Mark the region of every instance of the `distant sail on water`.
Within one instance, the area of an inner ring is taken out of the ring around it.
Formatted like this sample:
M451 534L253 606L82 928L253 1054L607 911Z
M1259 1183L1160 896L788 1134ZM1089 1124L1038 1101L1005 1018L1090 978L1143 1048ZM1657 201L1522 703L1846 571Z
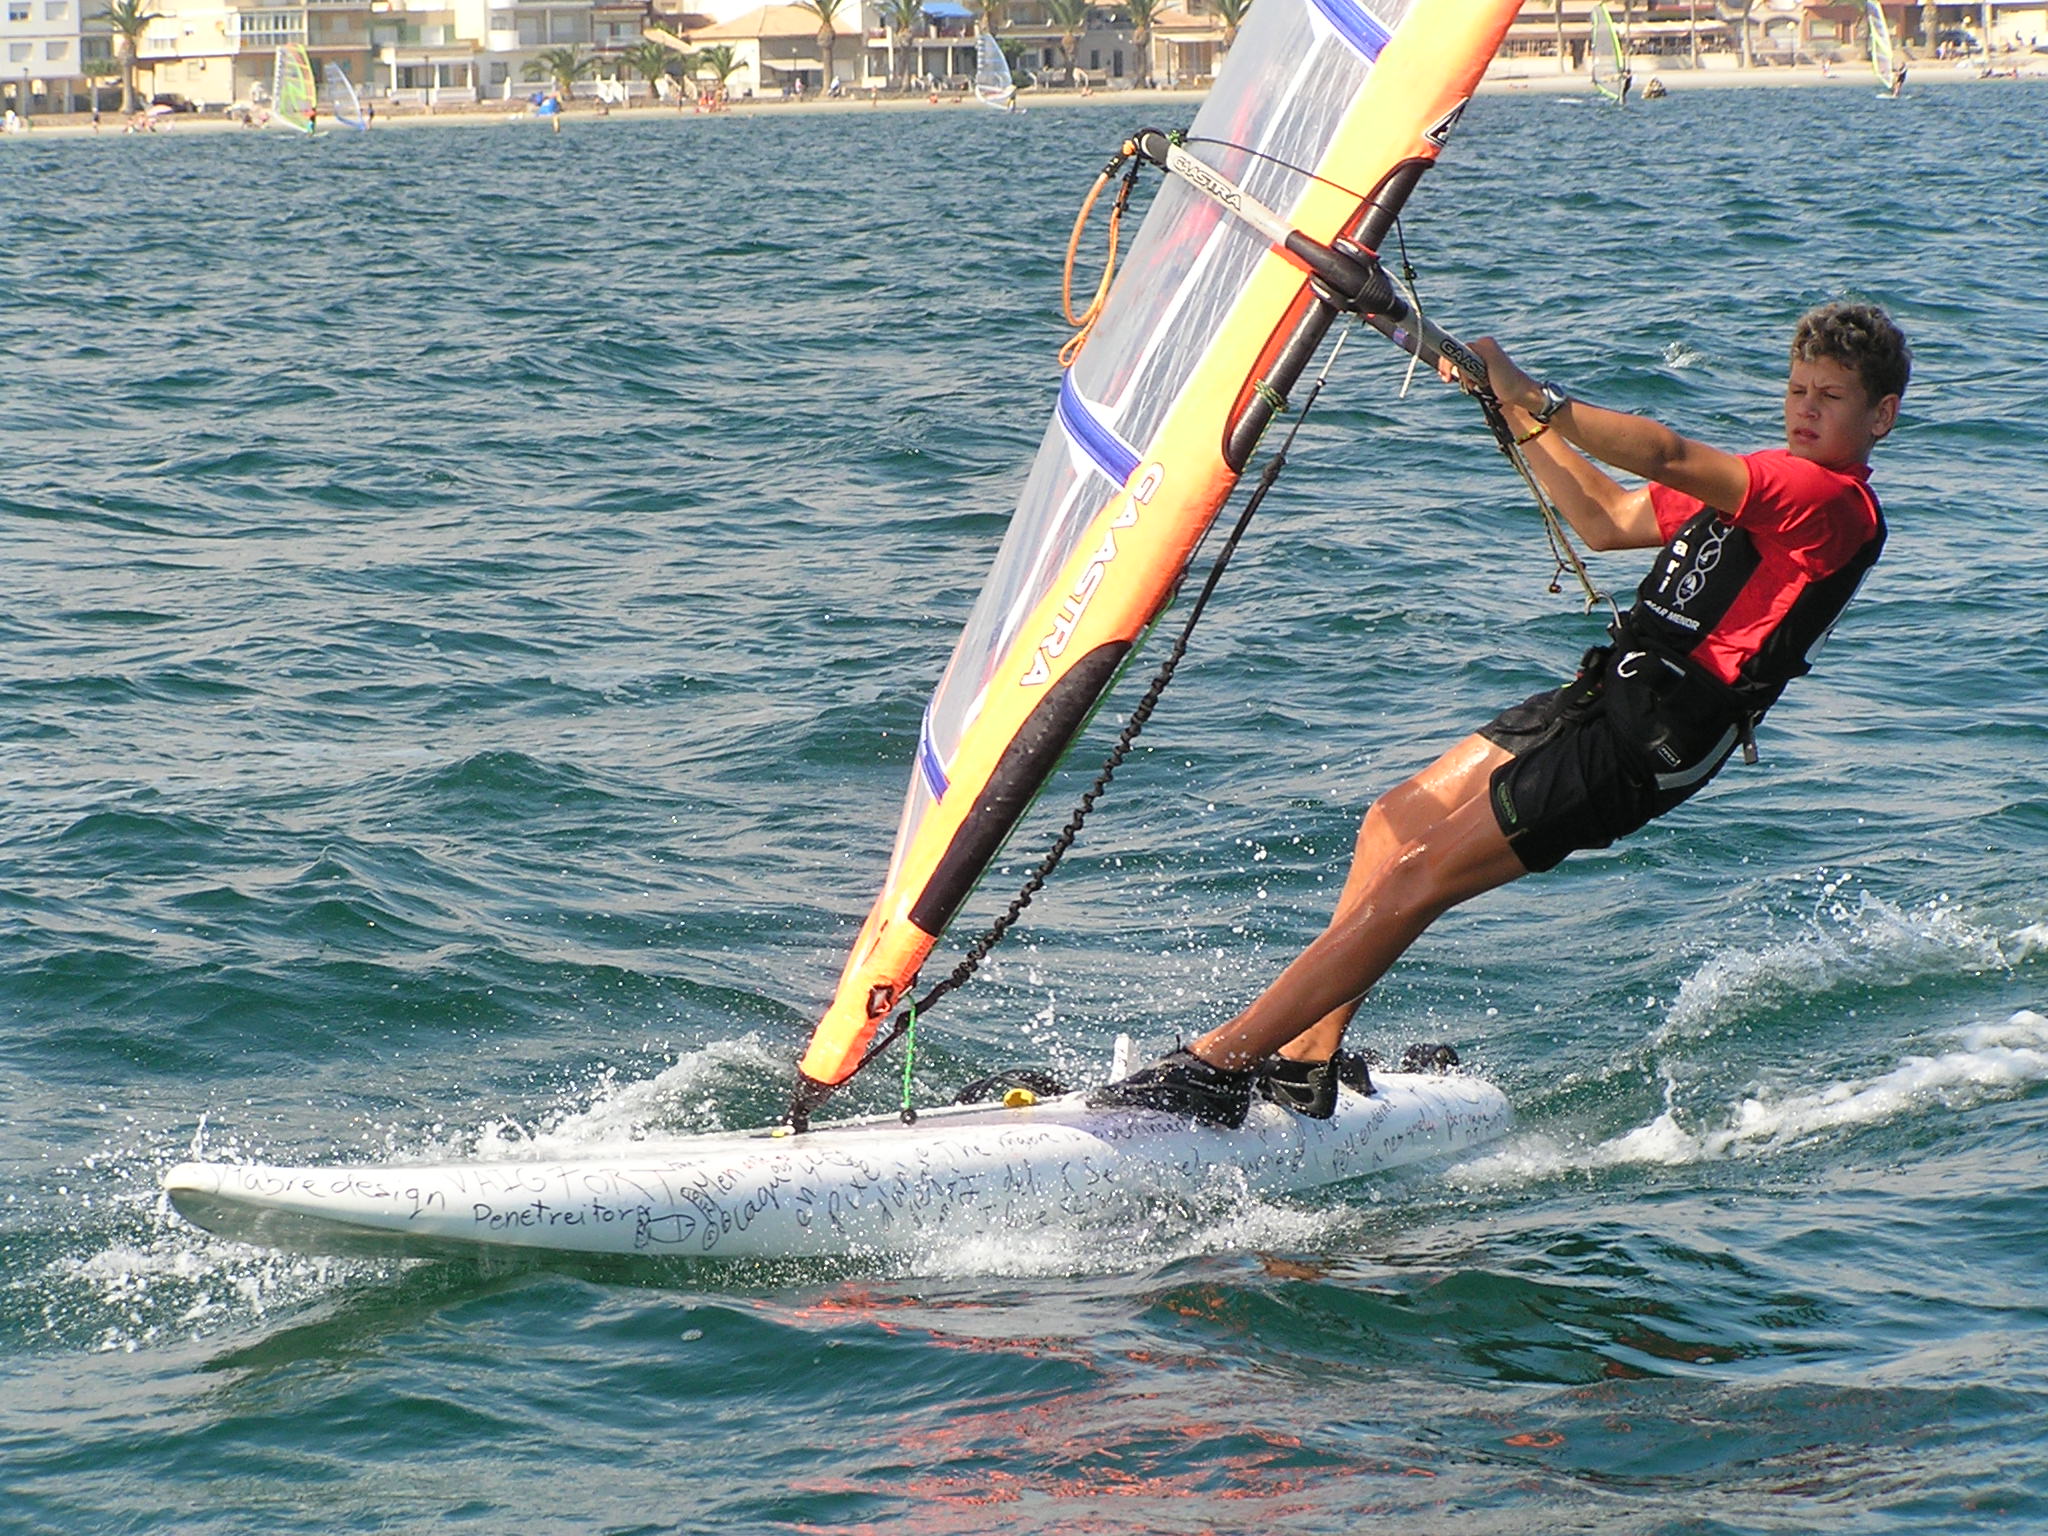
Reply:
M1587 57L1592 83L1602 95L1618 102L1623 101L1622 80L1627 71L1625 46L1606 3L1599 3L1592 7Z
M842 1083L855 1069L880 1024L910 991L927 956L1175 587L1275 410L1335 318L1312 294L1305 268L1180 178L1162 184L1091 338L1069 372L1003 544L924 716L888 874L799 1067L817 1087ZM1192 127L1187 148L1315 241L1350 237L1376 249L1417 178L1436 158L1515 14L1520 0L1259 0Z
M306 133L315 131L312 117L317 101L317 81L305 46L292 44L277 50L272 81L271 122Z
M988 106L1008 108L1013 103L1016 91L1011 68L995 36L987 32L980 32L977 42L977 70L973 88L978 99Z
M323 67L329 105L329 114L336 121L348 127L363 129L368 126L359 95L349 77L339 64L330 61Z

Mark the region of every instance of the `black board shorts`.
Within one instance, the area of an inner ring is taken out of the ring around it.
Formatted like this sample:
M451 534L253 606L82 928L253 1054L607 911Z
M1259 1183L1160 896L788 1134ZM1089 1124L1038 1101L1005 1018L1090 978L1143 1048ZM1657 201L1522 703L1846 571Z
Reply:
M1607 847L1690 797L1719 771L1736 741L1733 727L1714 732L1694 763L1661 774L1644 743L1658 725L1657 701L1645 690L1618 684L1610 677L1582 677L1570 685L1537 694L1501 712L1477 734L1514 755L1495 769L1489 780L1490 803L1498 825L1526 869L1533 873L1552 869L1573 851Z

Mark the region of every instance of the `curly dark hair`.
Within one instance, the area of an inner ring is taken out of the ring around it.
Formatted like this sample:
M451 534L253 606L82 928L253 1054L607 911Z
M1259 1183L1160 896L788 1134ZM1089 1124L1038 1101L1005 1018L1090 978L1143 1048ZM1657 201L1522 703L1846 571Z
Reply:
M1864 303L1838 302L1817 306L1799 319L1789 351L1793 361L1834 360L1856 371L1873 402L1905 392L1910 372L1911 352L1903 334L1881 307Z

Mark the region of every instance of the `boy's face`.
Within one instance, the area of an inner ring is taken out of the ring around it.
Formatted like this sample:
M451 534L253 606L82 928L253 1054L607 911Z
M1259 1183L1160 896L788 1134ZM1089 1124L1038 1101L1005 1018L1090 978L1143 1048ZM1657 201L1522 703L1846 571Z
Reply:
M1872 402L1857 371L1836 359L1795 360L1790 367L1784 396L1784 414L1787 448L1793 455L1837 469L1866 463L1876 443L1890 431L1896 420L1899 398L1893 394Z

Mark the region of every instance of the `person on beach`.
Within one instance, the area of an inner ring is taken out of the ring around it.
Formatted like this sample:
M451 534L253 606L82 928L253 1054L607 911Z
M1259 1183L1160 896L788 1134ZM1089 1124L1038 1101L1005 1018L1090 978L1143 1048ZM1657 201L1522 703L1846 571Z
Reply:
M1739 742L1753 762L1752 728L1817 649L1883 548L1886 526L1868 482L1871 451L1894 427L1911 366L1907 341L1881 308L1837 302L1803 315L1793 335L1783 402L1784 447L1737 456L1688 439L1649 419L1594 406L1524 372L1490 339L1474 347L1537 480L1591 549L1661 548L1632 608L1611 627L1611 643L1588 650L1573 681L1511 707L1376 802L1366 816L1334 915L1325 931L1242 1013L1149 1067L1092 1093L1090 1103L1160 1109L1227 1126L1242 1124L1255 1092L1313 1118L1332 1114L1340 1081L1370 1092L1365 1062L1338 1049L1360 999L1438 916L1478 894L1555 865L1575 850L1604 848L1690 798L1718 772ZM1650 482L1631 490L1596 466L1595 460Z

